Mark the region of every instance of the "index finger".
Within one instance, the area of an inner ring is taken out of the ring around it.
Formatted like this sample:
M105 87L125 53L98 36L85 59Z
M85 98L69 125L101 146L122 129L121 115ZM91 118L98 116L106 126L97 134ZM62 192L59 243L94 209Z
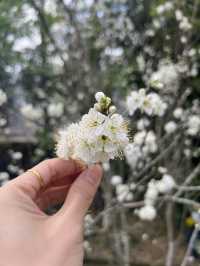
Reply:
M71 183L71 179L72 179L84 170L84 165L77 161L73 160L66 160L55 158L57 159L49 159L42 162L32 168L33 172L29 171L26 172L17 178L13 181L13 184L16 185L22 189L29 194L29 196L33 199L35 199L38 193L39 192L46 187L51 184L51 183L64 178L68 178L69 184ZM38 173L41 177L43 182L43 186L41 186L41 183L39 179L34 173L34 172Z

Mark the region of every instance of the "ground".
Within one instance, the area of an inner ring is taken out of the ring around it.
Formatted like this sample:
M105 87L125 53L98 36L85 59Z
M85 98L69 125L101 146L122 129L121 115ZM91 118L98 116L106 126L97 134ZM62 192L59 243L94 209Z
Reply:
M135 223L130 232L131 242L131 256L132 266L164 266L167 248L166 231L161 221L155 221L151 223L146 223L139 221ZM92 237L92 245L93 247L92 252L87 255L86 266L92 266L103 265L116 266L116 262L113 261L110 248L109 239L105 239L104 235ZM176 248L175 255L175 261L173 266L180 266L186 250L187 245L184 234L179 239L178 244ZM188 266L200 266L200 259L192 262L188 262Z

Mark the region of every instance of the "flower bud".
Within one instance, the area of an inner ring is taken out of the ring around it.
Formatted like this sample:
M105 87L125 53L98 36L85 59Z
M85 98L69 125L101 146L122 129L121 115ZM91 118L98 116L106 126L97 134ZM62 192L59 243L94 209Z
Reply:
M99 112L101 112L101 107L99 103L95 103L94 105L94 109Z
M95 98L97 102L100 102L102 99L103 97L104 99L105 95L103 92L98 92L95 94Z
M113 105L109 107L109 112L110 114L114 114L117 110L117 108Z

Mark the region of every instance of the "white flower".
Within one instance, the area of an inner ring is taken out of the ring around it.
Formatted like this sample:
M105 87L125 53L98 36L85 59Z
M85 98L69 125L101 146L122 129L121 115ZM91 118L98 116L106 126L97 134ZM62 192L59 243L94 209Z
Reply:
M167 172L167 168L161 166L159 167L158 168L158 172L162 174L168 173Z
M145 131L138 132L135 134L134 139L134 143L138 145L140 145L144 144L145 139L146 135L146 131L144 130Z
M167 174L164 174L161 180L159 181L157 181L157 188L160 193L168 193L174 188L176 184L172 176Z
M105 49L105 55L112 57L116 58L114 57L120 57L122 56L124 52L123 48L119 47L114 48L108 47Z
M79 159L87 163L106 162L117 157L121 157L122 152L129 142L128 135L128 130L127 125L122 116L118 114L111 114L107 115L93 108L91 108L88 113L83 116L80 122L69 127L61 133L58 141L57 148L57 156L68 159L69 158ZM109 109L111 99L105 96L104 95L103 101L101 97L100 104L100 110L102 109L106 114Z
M177 119L181 119L183 115L183 109L181 108L176 108L173 113L174 117Z
M157 186L156 181L152 180L151 180L148 185L147 192L146 190L145 197L145 204L152 205L154 204L157 199L159 192L157 188Z
M7 103L7 96L1 88L0 91L0 106L2 106L6 101Z
M0 172L0 181L5 181L9 180L9 174L6 172Z
M125 200L131 202L129 201L133 201L134 197L132 192L129 192L126 197Z
M181 21L183 18L183 14L181 10L177 9L175 12L175 16L177 20L177 21Z
M60 103L52 103L48 106L47 110L48 114L50 117L54 117L56 118L61 117L64 111L64 107L63 103L59 102Z
M156 210L153 206L149 205L145 205L144 207L140 208L137 212L137 214L141 220L144 220L151 221L155 219L157 214Z
M127 97L126 103L129 113L129 115L133 115L137 109L139 109L149 115L154 115L163 116L167 106L166 103L163 102L160 97L157 93L150 93L146 95L146 93L144 89L140 89L138 92L134 91Z
M130 189L128 185L126 184L120 184L116 186L117 201L118 200L120 202L129 201L133 199L133 196L131 191L130 193Z
M150 84L154 83L159 82L163 84L166 92L172 92L176 91L179 83L179 78L178 69L176 65L174 64L163 61L164 62L160 62L158 70L151 75L150 80Z
M114 186L116 186L122 183L122 177L117 175L113 176L112 175L110 183Z
M180 21L179 28L184 31L187 31L191 29L192 27L192 25L189 21L187 17L183 16L181 20Z
M33 120L40 120L43 116L43 110L39 107L36 108L35 106L34 108L32 104L27 104L23 106L22 105L21 111L24 116L28 119Z
M22 159L23 155L21 152L13 152L11 155L14 160L18 160Z
M149 131L146 136L145 143L145 144L147 148L150 153L155 153L157 150L158 149L156 141L156 136L153 131Z
M91 135L92 136L87 136L90 138L95 138L102 135L104 128L102 125L103 125L106 120L107 117L101 113L97 111L94 109L90 109L88 114L85 114L80 122L80 127L84 129L87 133Z
M138 108L140 108L141 104L141 96L138 92L134 91L132 91L130 95L127 98L126 102L129 113L129 115L133 115Z
M164 127L164 128L166 132L166 133L170 134L176 131L177 127L177 124L173 121L169 121Z
M151 104L152 111L151 111L153 115L163 116L167 108L167 104L163 102L158 94L154 93L149 93L151 94L147 95L148 100Z
M160 14L160 15L167 11L170 11L173 7L173 3L171 2L167 2L163 4L158 6L156 9L158 14Z
M189 117L187 125L188 127L187 131L188 135L194 136L197 135L200 130L200 117L197 115L193 115L189 116Z
M18 166L10 164L9 163L8 167L7 167L10 172L14 173L18 173L19 169L20 170Z
M137 121L137 129L141 131L144 130L145 130L145 128L149 126L150 123L148 119L144 118Z
M103 92L98 92L95 94L95 98L97 102L100 102L102 99L103 97L104 99L105 95Z
M140 147L134 143L131 143L127 145L124 151L125 156L128 163L133 170L136 166L139 159L142 155Z
M59 132L59 140L56 147L56 153L59 158L66 159L73 158L75 147L78 142L79 144L80 139L79 136L81 132L80 131L79 125L76 123L72 123L68 128Z
M103 162L103 167L104 171L109 171L110 169L110 163L108 162L104 163Z

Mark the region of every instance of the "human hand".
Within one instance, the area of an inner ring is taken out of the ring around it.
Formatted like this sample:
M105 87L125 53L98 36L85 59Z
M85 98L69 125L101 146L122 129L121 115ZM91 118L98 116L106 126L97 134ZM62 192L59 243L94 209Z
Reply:
M29 171L9 182L0 189L0 266L79 266L83 265L83 231L84 217L93 199L102 177L102 168L98 165L94 165L84 170L76 161L69 160L67 161L60 159L52 159L42 162L32 169L41 175L42 179L30 171ZM44 208L64 202L63 206L56 214L49 216L43 212Z

